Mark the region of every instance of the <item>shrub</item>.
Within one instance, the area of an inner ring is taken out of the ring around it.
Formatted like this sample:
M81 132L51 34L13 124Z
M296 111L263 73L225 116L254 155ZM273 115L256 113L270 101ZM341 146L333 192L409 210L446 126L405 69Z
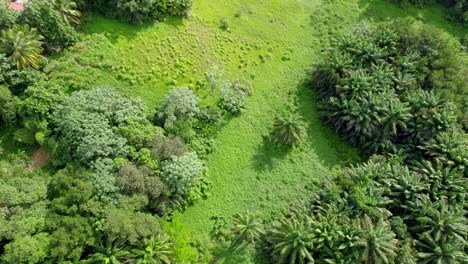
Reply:
M129 99L124 97L111 88L99 88L91 91L81 91L73 93L70 97L65 99L62 104L58 106L53 116L53 122L56 127L61 144L64 148L63 155L69 159L75 159L85 165L89 165L94 160L101 158L113 158L127 154L127 141L122 135L118 133L119 127L123 127L134 123L149 124L144 113L144 106L141 102Z
M304 136L305 132L303 124L302 119L299 115L292 113L287 113L289 114L282 115L276 118L273 126L272 135L274 142L288 146L292 146L296 145L300 143Z
M14 26L19 13L11 8L10 7L7 2L4 1L0 1L0 30L3 30L8 29Z
M192 6L192 0L160 0L156 1L148 0L93 0L95 1L86 0L86 6L90 9L94 9L100 12L135 24L139 24L150 21L161 19L166 15L183 16L187 16ZM83 6L83 3L78 5Z
M176 157L183 156L187 151L187 147L181 138L177 136L164 137L160 135L155 136L152 142L152 151L156 153L160 158L162 160L167 160Z
M7 87L3 85L0 85L0 106L1 104L0 113L1 127L7 126L15 123L17 119L17 115L19 100L17 97L13 96Z
M199 106L200 100L189 88L185 87L181 87L179 88L173 89L166 95L161 104L156 114L157 120L166 127L172 126L178 120L185 120L190 119L196 116L199 111Z
M246 106L246 104L247 94L237 86L233 86L233 85L229 83L225 85L224 85L222 89L221 90L221 94L220 107L232 114L239 114Z
M147 196L150 201L158 198L165 190L165 186L158 177L154 176L151 170L144 166L137 166L132 163L127 163L119 170L116 176L116 181L117 185L122 189L123 193L130 195L137 194L143 194Z
M65 95L62 88L47 81L48 80L40 79L28 87L24 92L24 98L21 103L21 109L20 113L23 118L36 118L42 120L50 120L55 109L61 104L65 97Z
M219 26L222 30L229 31L231 30L229 26L229 22L228 22L227 18L221 18L219 22Z
M27 24L31 27L37 29L42 36L44 36L44 42L48 48L63 47L67 47L75 43L78 39L78 35L74 28L66 21L60 11L56 8L55 1L30 1L25 7L18 19L22 23Z
M205 171L205 169L203 165L195 153L188 153L183 156L174 158L170 161L166 161L163 165L162 169L161 178L167 185L169 187L169 191L174 194L179 194L181 195L186 194L189 189L197 184L197 183L202 177Z
M170 15L176 16L187 17L190 10L192 6L192 0L169 0L168 3L167 13Z

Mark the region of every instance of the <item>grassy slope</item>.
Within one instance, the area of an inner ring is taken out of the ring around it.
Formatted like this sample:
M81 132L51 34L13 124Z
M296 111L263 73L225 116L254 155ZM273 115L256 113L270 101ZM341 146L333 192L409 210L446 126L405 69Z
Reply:
M248 110L239 117L232 118L222 128L217 138L217 151L208 158L209 171L207 177L213 184L210 197L176 216L197 238L206 239L212 224L209 218L214 215L223 215L229 217L238 212L253 211L266 218L287 208L289 204L301 198L306 186L321 179L330 173L330 167L358 159L356 152L336 136L333 131L323 126L317 116L314 96L303 83L311 64L320 59L321 50L331 36L349 29L360 21L370 18L378 19L388 17L413 17L425 20L457 37L467 33L466 29L451 25L445 21L443 12L438 6L420 10L412 8L405 10L383 1L338 0L334 1L308 0L234 0L228 1L208 0L196 1L189 22L171 18L165 23L137 27L102 18L90 16L83 30L87 36L77 47L60 58L61 64L50 67L51 75L61 82L83 88L90 88L101 85L112 85L129 96L142 98L152 110L170 88L184 84L194 87L194 83L211 67L215 66L223 69L229 78L251 78L254 85L254 95L248 100ZM275 114L294 102L307 121L308 136L301 150L286 153L271 146L264 138L269 133ZM205 104L214 104L219 97L206 91L198 90ZM220 31L218 24L221 17L226 17L232 32ZM268 59L263 63L260 59L260 55ZM108 37L100 39L99 34Z

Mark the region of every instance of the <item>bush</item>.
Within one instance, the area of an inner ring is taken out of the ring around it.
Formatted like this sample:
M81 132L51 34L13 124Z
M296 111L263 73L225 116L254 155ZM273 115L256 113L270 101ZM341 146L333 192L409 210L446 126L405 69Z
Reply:
M166 95L161 104L156 114L157 120L166 128L174 125L177 120L188 120L194 117L198 114L199 110L199 106L200 100L189 88L185 87L181 87L179 88L173 89Z
M36 28L43 37L47 48L67 47L75 43L78 39L78 34L75 30L64 18L64 17L56 7L55 1L30 1L25 7L18 19L20 23L27 24L32 28Z
M246 107L246 104L247 94L237 86L231 85L233 84L228 83L221 88L221 94L220 107L225 110L232 114L240 114L242 110Z
M16 11L9 7L8 3L4 1L0 1L0 31L3 30L8 29L14 26L17 18L19 14L20 13Z
M0 120L2 125L0 127L4 127L15 123L17 119L18 105L20 101L17 97L13 96L7 87L3 85L0 85Z
M152 142L152 151L159 156L161 160L168 160L175 157L183 156L187 151L187 147L181 138L176 136L164 137L159 135L155 136Z
M153 175L153 172L144 166L137 166L132 163L127 163L119 170L116 176L116 181L117 185L122 189L123 193L130 195L139 194L143 194L147 196L149 201L153 201L163 194L165 190L165 186L158 177Z
M55 109L61 104L65 97L65 95L62 88L47 81L48 80L40 79L28 87L24 92L24 98L21 103L21 111L20 111L22 118L36 118L42 120L50 120Z
M175 157L170 161L166 161L163 165L161 175L161 179L166 183L169 188L169 191L173 194L177 194L182 195L186 194L189 189L197 184L197 183L202 177L205 171L205 169L203 165L195 153L192 152L180 157Z
M69 159L76 160L87 166L93 161L99 158L112 158L123 156L127 153L127 140L119 133L119 128L128 126L134 123L149 124L144 113L144 106L141 102L125 98L114 90L109 88L100 88L90 91L83 91L75 92L60 105L57 108L53 116L53 122L56 128L61 145L64 149L62 154Z
M105 14L136 24L141 24L145 22L161 19L167 15L182 16L187 16L192 6L192 0L160 0L156 1L148 0L98 0L96 1L86 0L87 4L86 5L89 9L93 9ZM78 4L82 6L84 4Z

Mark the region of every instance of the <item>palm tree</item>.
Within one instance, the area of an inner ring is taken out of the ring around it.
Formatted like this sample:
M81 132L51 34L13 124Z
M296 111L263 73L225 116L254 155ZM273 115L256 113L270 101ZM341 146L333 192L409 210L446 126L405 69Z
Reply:
M402 103L397 99L389 100L389 104L387 108L383 110L384 116L381 121L384 127L384 131L392 135L396 135L398 128L406 130L408 122L412 116L410 113L410 108L408 107L408 103Z
M396 256L398 239L395 239L395 235L392 231L387 222L384 222L382 218L379 219L375 225L369 216L365 215L361 221L361 226L363 233L361 240L356 243L357 247L361 247L361 262L369 264L375 264L380 263L387 264L391 263Z
M86 263L107 264L120 264L125 263L130 260L129 256L131 256L129 252L123 248L119 246L119 243L114 243L108 239L105 246L101 246L97 248L97 252L90 255L88 259L86 259Z
M424 233L420 236L420 240L416 241L416 244L419 250L419 251L416 255L420 262L417 263L426 264L432 263L445 264L449 264L468 263L468 258L463 251L463 244L457 243L457 241L451 241L437 240L432 237L429 233Z
M43 50L41 47L43 43L42 41L43 37L34 28L30 29L27 25L24 26L17 26L11 29L2 31L2 35L0 38L0 52L5 54L10 62L16 65L18 69L24 69L28 67L38 68L38 63L44 58L41 54Z
M234 237L235 244L240 243L244 241L248 243L253 243L257 240L260 235L264 233L263 227L262 227L261 223L257 221L256 217L251 214L236 214L233 219L233 223L234 225L231 231Z
M425 209L426 214L416 218L417 222L419 223L418 227L431 235L436 241L442 240L445 241L453 239L453 240L457 240L461 243L465 244L468 233L468 227L465 215L463 211L457 211L450 209L446 200L441 200L438 204L438 206L429 207Z
M68 0L55 0L56 6L59 11L62 15L65 21L69 24L79 25L80 23L81 12L77 10L77 5L74 1Z
M141 249L137 249L131 250L136 259L135 263L148 264L170 264L173 253L172 249L173 245L170 241L168 236L164 234L159 234L158 236L150 239L145 239L145 243L146 247L142 250Z
M305 132L302 121L302 119L298 114L289 113L288 114L277 117L274 123L273 128L272 135L273 139L276 143L285 144L283 145L293 146L299 144L304 136Z
M314 259L311 251L314 249L314 238L312 230L312 220L307 217L296 219L283 218L279 222L270 232L268 239L273 246L273 255L279 257L279 263L288 263L292 264L299 263L314 263Z

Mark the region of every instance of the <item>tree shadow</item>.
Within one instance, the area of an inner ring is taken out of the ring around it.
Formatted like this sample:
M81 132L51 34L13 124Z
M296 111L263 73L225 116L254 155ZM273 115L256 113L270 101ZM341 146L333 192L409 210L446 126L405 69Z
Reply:
M307 132L304 141L305 144L310 144L310 146L318 157L319 161L324 165L330 167L337 165L345 165L358 162L362 159L358 150L352 147L346 140L339 136L333 128L324 124L322 117L319 114L318 104L320 99L313 89L309 81L303 81L298 87L296 91L296 96L295 107L304 120Z
M277 160L281 160L289 153L293 150L292 149L284 146L280 146L273 142L270 136L262 135L262 143L256 149L256 153L253 158L253 162L254 168L258 171L271 171L274 167Z
M251 249L248 245L242 244L225 243L221 243L213 248L213 255L216 256L210 263L223 264L233 264L244 263L248 262L248 257L249 259Z
M176 28L182 26L184 23L184 19L179 17L175 17L171 16L163 18L161 21L157 21L147 22L140 25L136 24L132 24L128 22L120 20L100 14L93 12L91 12L86 14L82 19L82 25L80 30L84 35L103 34L113 43L117 42L121 38L131 39L135 38L138 34L140 32L156 26L159 24L165 24Z

